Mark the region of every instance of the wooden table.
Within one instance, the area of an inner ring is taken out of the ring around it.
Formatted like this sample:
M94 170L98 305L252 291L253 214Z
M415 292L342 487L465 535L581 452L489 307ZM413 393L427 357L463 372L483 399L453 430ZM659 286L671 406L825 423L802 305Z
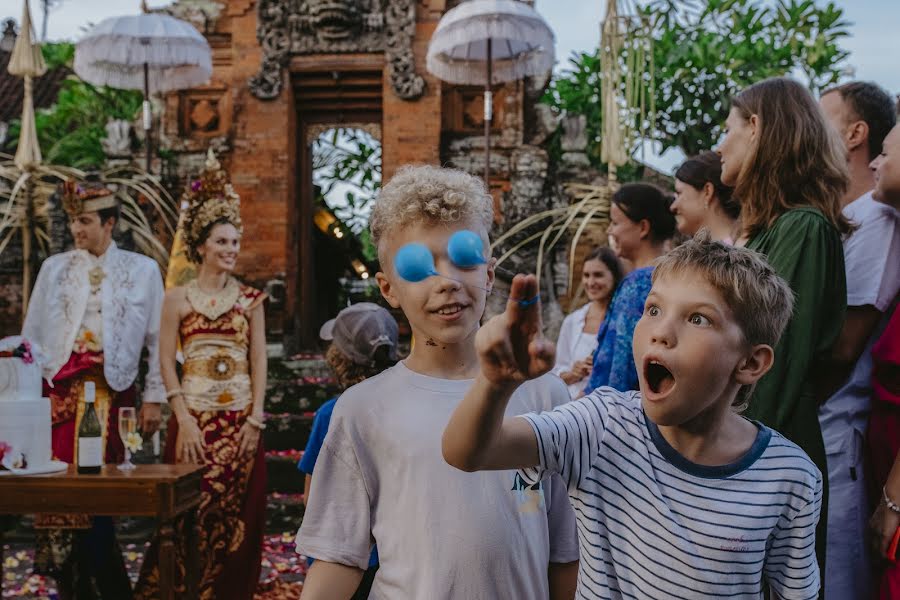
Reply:
M0 514L65 513L81 513L97 516L155 516L159 523L159 543L160 589L163 600L174 600L175 567L174 520L183 514L188 520L187 529L192 540L188 540L188 549L197 550L197 533L196 510L201 500L201 478L203 467L198 465L139 465L131 472L120 471L113 465L106 465L99 475L78 475L76 467L70 466L68 471L49 475L17 476L0 476ZM193 552L185 569L189 575L198 573L198 556ZM188 577L188 598L195 598L194 577ZM0 578L2 575L2 531L0 531Z

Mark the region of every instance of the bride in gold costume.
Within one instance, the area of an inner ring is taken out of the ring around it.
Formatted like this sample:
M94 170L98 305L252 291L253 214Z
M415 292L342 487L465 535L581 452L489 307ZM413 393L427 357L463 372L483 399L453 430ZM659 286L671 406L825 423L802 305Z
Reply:
M189 574L198 581L197 598L204 600L251 600L259 577L265 515L266 471L260 433L265 428L263 406L267 376L263 292L239 283L232 275L240 248L242 228L239 199L211 151L200 179L193 181L184 196L188 203L182 224L182 233L189 257L198 267L196 280L168 291L164 300L160 332L161 371L172 410L164 458L167 463L204 463L201 504L198 511L200 572ZM159 568L154 547L147 554L135 592L135 599L158 598ZM179 544L176 571L178 590L185 590L186 549ZM179 342L184 356L181 381L175 366Z

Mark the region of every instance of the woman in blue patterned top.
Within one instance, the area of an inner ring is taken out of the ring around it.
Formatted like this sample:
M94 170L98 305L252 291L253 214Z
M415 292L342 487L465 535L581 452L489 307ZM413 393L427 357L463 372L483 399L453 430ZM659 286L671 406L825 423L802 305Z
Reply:
M635 269L623 279L611 302L610 306L598 332L598 346L594 356L592 373L584 393L589 393L599 387L608 386L620 391L638 390L638 378L632 354L632 339L635 326L643 312L645 301L650 289L654 261L665 253L665 244L675 233L676 221L670 210L672 198L654 185L643 183L624 184L613 196L608 231L609 240L620 258L629 261Z

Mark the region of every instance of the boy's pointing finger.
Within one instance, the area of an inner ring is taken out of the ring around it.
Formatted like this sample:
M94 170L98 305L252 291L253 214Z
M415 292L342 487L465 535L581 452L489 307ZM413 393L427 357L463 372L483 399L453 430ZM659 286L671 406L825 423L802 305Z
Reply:
M507 305L507 311L511 316L514 321L518 321L526 315L535 314L529 311L536 311L536 314L540 314L540 302L538 298L538 287L536 277L530 274L528 275L519 274L514 277L511 285L509 299Z

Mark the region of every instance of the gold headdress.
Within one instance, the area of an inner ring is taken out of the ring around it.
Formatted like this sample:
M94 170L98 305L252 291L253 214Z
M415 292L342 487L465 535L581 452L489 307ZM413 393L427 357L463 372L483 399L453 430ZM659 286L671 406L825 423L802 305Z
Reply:
M240 199L228 181L228 176L210 148L204 168L198 179L192 181L182 196L182 204L187 204L181 225L183 238L186 246L189 259L193 262L199 264L201 260L197 250L203 242L202 237L210 225L223 221L230 223L240 231L242 227L240 212Z
M66 180L63 184L62 204L66 213L72 217L85 213L93 212L118 206L119 202L114 192L99 183L87 183L82 186L73 180Z

